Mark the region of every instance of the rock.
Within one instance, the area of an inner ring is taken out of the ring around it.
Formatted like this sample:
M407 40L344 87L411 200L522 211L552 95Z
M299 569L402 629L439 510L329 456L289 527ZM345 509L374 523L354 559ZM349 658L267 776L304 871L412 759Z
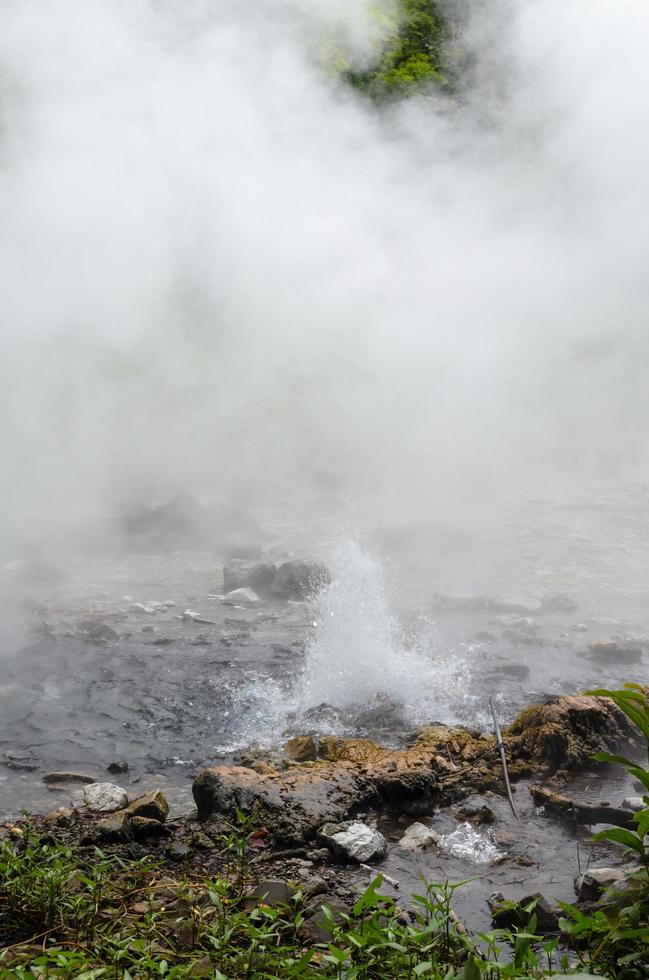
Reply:
M67 783L90 784L95 782L95 778L87 774L73 771L54 771L44 774L42 778L45 783L50 784Z
M169 811L169 805L162 791L158 790L154 790L137 798L128 805L128 814L132 817L141 817L151 819L164 824Z
M237 808L252 815L259 824L269 827L274 838L285 846L299 844L316 835L318 828L328 821L343 819L359 801L377 801L378 794L367 777L350 764L341 763L334 766L304 767L295 770L260 772L240 766L219 766L203 770L194 780L193 793L197 807L199 820L205 821L218 815L236 817Z
M48 813L43 817L43 823L49 826L55 826L60 828L72 826L77 816L77 812L73 809L64 807L60 807Z
M588 659L598 664L604 665L635 664L642 662L644 651L641 645L633 643L619 643L615 641L593 643L589 645Z
M573 599L566 595L561 593L555 593L545 596L541 601L541 609L545 612L549 612L570 613L574 612L578 609L578 605Z
M122 811L129 816L132 835L138 839L150 837L155 837L168 836L171 832L168 827L157 819L144 816L130 816L128 811Z
M326 899L308 920L301 924L298 935L305 943L327 943L331 941L332 935L330 925L330 917L337 926L342 924L351 911L350 907L335 899ZM324 911L326 907L328 914Z
M90 642L98 645L102 645L107 642L113 641L118 639L119 635L111 626L99 619L94 619L90 618L82 621L79 625L79 629L83 637Z
M127 773L129 769L128 762L119 760L112 762L108 765L106 771L112 774L116 774Z
M387 852L387 842L381 833L362 822L353 820L339 823L327 823L320 829L319 839L331 852L334 856L345 861L351 861L359 863L371 861L384 857Z
M101 840L107 843L118 843L127 841L133 838L133 831L128 813L123 810L112 814L98 822L95 828Z
M491 808L486 805L480 806L469 806L463 807L455 811L458 819L466 821L467 820L478 825L486 825L494 823L496 818L495 812Z
M625 873L619 868L606 868L592 868L577 876L574 882L575 892L579 900L585 902L592 902L597 900L606 890L622 883L625 879Z
M225 604L248 607L253 607L261 604L261 599L253 589L249 587L242 587L228 592L223 600Z
M266 905L272 907L290 906L292 898L298 891L295 887L280 879L263 879L247 892L244 899L246 909L251 910L259 905Z
M496 893L490 897L489 904L494 925L499 928L526 928L533 916L537 917L535 931L540 934L558 933L560 911L554 909L540 893L534 893L514 902L506 902L501 893ZM529 911L525 911L531 903L535 903L533 908Z
M410 851L421 850L438 845L441 839L441 835L434 830L419 822L415 822L409 826L404 834L398 843L400 847Z
M306 878L302 885L301 890L306 897L312 897L329 892L329 885L322 877L315 875Z
M98 812L111 812L125 808L128 804L128 797L125 791L120 787L114 784L106 782L88 784L84 790L84 803L92 810Z
M39 768L39 762L32 754L21 754L6 752L2 754L2 762L9 768L16 771L34 771Z
M166 849L166 855L171 860L180 862L186 859L190 852L190 846L186 843L181 841L177 841L170 844Z
M288 561L281 564L278 568L272 580L271 591L274 596L283 599L305 599L310 597L331 580L329 574L325 567L311 561Z
M644 809L647 805L644 801L643 797L638 796L624 798L622 806L625 808L637 812Z
M298 736L291 739L285 744L284 749L285 754L291 759L296 762L314 761L317 756L317 749L315 739L311 736L307 735L305 736Z
M278 567L272 563L235 559L226 563L223 570L224 586L225 593L242 588L251 588L260 596L270 596L274 576Z
M199 538L207 520L206 511L196 499L185 493L180 493L163 503L149 508L143 507L123 518L123 528L129 534L143 537L153 542L163 544L193 542Z
M331 854L327 848L319 848L307 851L307 857L312 863L317 864L328 863L331 858Z

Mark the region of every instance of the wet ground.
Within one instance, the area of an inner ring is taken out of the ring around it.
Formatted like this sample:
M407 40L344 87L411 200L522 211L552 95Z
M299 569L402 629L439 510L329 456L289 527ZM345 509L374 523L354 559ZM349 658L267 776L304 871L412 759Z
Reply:
M104 779L109 763L127 761L126 789L163 786L177 812L191 807L191 777L205 763L230 760L253 743L280 747L286 736L305 731L368 735L398 745L423 721L454 720L485 729L492 727L487 700L493 696L503 724L529 703L542 697L647 679L649 656L649 490L642 483L620 488L605 487L552 500L521 498L474 515L470 525L449 521L373 523L355 534L363 552L375 555L370 570L358 568L336 521L312 522L307 548L320 559L343 550L341 589L352 590L352 600L343 604L347 633L335 634L315 661L307 656L326 616L335 615L336 603L268 602L252 610L223 604L222 549L128 547L99 558L73 556L61 549L53 556L63 572L60 581L35 583L20 564L5 565L0 585L2 672L0 679L0 816L16 815L23 807L41 811L70 800L70 790L49 790L40 777L50 769L75 769ZM574 834L551 824L525 801L519 826L498 811L496 845L533 863L480 866L467 859L426 855L414 862L393 849L384 869L408 888L417 884L417 874L450 879L481 875L472 896L497 889L528 893L545 881L557 898L570 898L577 859ZM348 650L335 648L336 636L357 636L384 611L398 627L397 672L386 670L391 651L382 646L363 652L355 674ZM286 524L264 514L268 535L261 549L276 560L307 546ZM324 658L333 679L332 696L311 699L303 676ZM337 704L335 678L341 678L346 696ZM624 789L613 785L604 796Z

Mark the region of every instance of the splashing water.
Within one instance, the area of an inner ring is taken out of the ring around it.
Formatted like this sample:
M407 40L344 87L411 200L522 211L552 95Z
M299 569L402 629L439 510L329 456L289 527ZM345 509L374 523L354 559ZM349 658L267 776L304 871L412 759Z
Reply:
M452 855L474 864L491 864L504 856L503 852L499 851L492 839L488 835L478 832L470 823L466 822L459 826L456 830L442 838L440 842L440 847Z
M405 644L398 621L389 609L381 564L352 541L346 541L335 550L329 561L332 580L315 598L317 624L307 649L304 673L299 683L298 697L303 709L324 702L341 708L368 703L385 696L402 704L404 717L414 724L434 718L441 720L446 702L462 693L467 681L466 663L460 658L451 656L442 661L435 656L430 641L422 638L409 647Z

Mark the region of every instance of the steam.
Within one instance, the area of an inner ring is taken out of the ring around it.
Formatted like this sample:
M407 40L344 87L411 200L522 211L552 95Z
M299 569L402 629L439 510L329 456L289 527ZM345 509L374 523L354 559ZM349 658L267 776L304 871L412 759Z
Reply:
M548 0L526 4L475 1L461 41L475 65L458 106L421 98L380 113L327 71L326 46L336 45L355 67L373 63L383 40L380 13L395 13L392 3L282 0L6 0L0 11L0 298L3 330L0 504L7 542L38 539L109 511L145 488L251 493L261 499L306 493L323 478L364 509L369 495L419 508L468 490L591 472L602 456L613 452L645 464L646 256L649 237L647 96L649 10L643 4Z

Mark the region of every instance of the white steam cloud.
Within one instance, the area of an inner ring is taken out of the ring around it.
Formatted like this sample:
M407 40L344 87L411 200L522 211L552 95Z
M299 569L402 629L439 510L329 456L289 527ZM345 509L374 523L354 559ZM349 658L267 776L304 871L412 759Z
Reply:
M649 99L649 7L643 3L594 0L474 3L461 43L473 53L471 78L460 104L440 108L424 97L380 113L327 71L324 50L336 44L356 67L370 64L383 39L381 13L394 13L395 4L344 0L5 0L0 9L0 301L3 329L0 502L7 541L103 512L146 485L273 495L327 476L363 497L374 487L396 500L532 477L560 464L589 473L603 453L645 454L649 211L647 103Z

